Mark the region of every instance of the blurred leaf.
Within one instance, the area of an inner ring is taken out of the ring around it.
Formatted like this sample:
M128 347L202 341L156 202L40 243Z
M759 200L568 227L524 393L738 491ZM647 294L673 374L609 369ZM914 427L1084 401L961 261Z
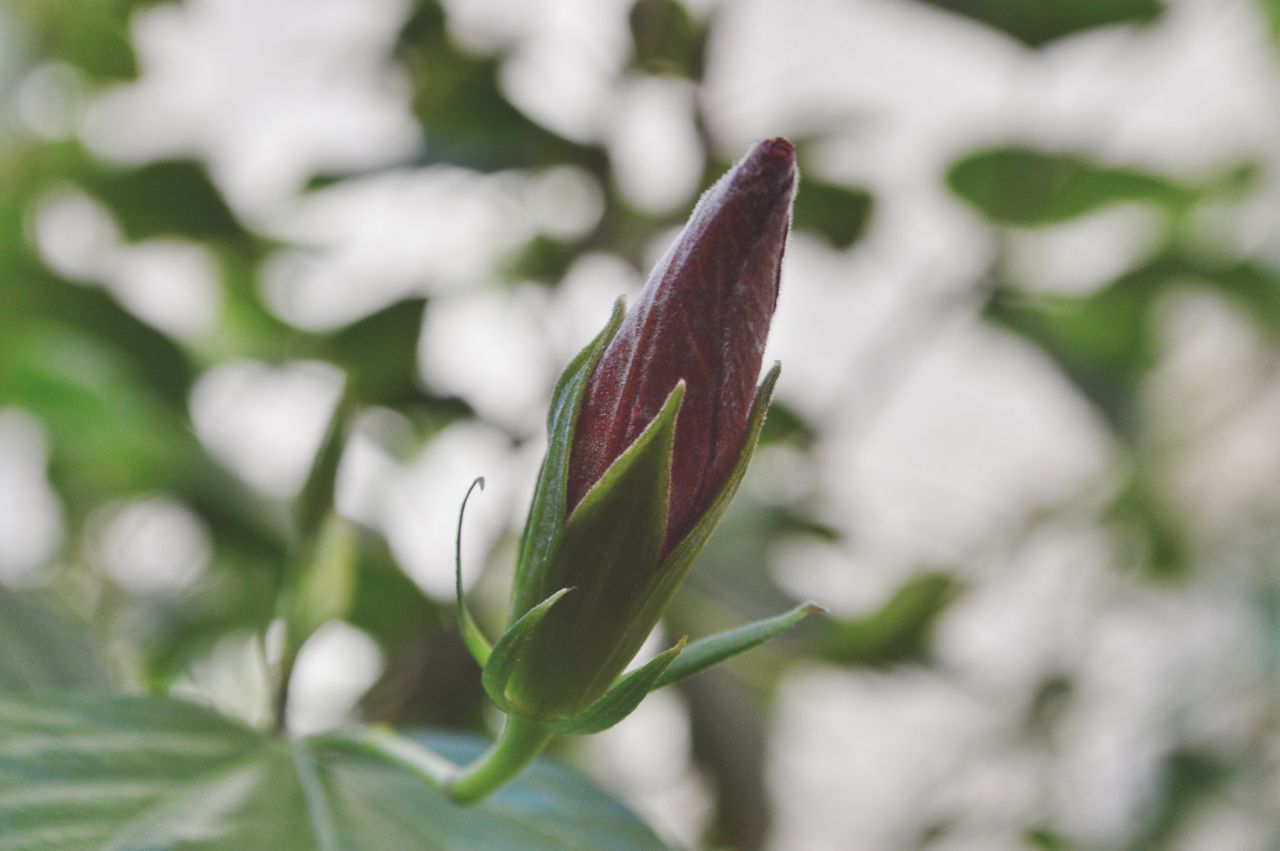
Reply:
M185 430L173 409L137 384L121 351L101 341L76 333L74 329L32 321L22 332L21 345L0 363L0 400L26 408L37 414L48 427L52 437L52 476L65 485L72 512L83 517L82 509L116 495L160 488L185 467L186 456L200 453L195 437Z
M184 351L169 338L133 315L105 291L69 283L57 277L33 270L13 269L8 283L5 309L0 312L0 351L8 357L22 357L49 373L65 367L87 375L96 365L76 361L66 349L72 346L87 351L93 348L131 382L176 409L184 410L194 372Z
M435 627L442 622L444 612L440 604L428 596L396 564L384 540L370 532L361 536L354 598L347 620L366 631L390 651L427 628Z
M515 107L503 95L497 78L501 57L478 56L455 44L448 32L443 8L433 0L419 0L416 10L402 30L398 52L413 85L412 107L425 132L425 162L455 164L482 171L531 167L563 162L576 163L599 175L607 172L607 163L602 149L573 142L539 125Z
M1039 851L1071 851L1072 846L1058 833L1048 827L1036 827L1027 831L1026 842L1030 847Z
M309 349L311 354L333 362L344 370L352 384L351 391L355 399L364 405L400 406L427 398L417 375L417 350L426 300L419 297L400 301L356 321L342 329L320 338Z
M1171 847L1183 827L1193 822L1196 814L1221 788L1231 773L1231 767L1222 757L1203 751L1188 749L1177 749L1167 755L1161 767L1156 800L1147 812L1147 820L1132 843L1128 846L1131 851L1152 851Z
M1173 514L1158 485L1148 479L1147 466L1139 464L1105 512L1104 519L1120 536L1120 543L1130 545L1120 558L1122 563L1141 566L1149 579L1174 580L1185 578L1193 567L1192 545L1184 524Z
M871 218L874 202L873 196L867 191L823 182L804 175L795 201L793 220L794 227L815 232L836 248L847 249L861 238Z
M1112 204L1123 202L1148 202L1176 210L1186 208L1198 198L1198 190L1183 186L1161 176L1136 169L1101 165L1079 154L1043 151L1015 146L1008 146L979 151L960 160L952 166L947 178L951 190L995 223L1023 226L1048 225L1081 216Z
M928 646L934 624L962 589L959 581L947 573L926 573L910 580L900 587L880 609L861 618L840 622L830 619L828 628L819 640L819 652L825 658L842 664L887 667L925 660L928 656Z
M1140 380L1156 359L1147 314L1155 282L1145 276L1131 276L1084 299L1038 297L1030 298L1008 290L997 290L986 309L987 318L1021 335L1046 353L1085 397L1092 402L1119 436L1133 437L1136 433L1136 395Z
M1265 17L1270 29L1270 33L1273 40L1280 42L1280 0L1258 0L1259 5Z
M1157 18L1163 9L1160 0L1026 0L921 0L928 4L980 22L998 30L1031 47L1038 47L1060 38L1093 28L1122 23L1147 23Z
M1060 723L1076 692L1076 686L1067 674L1051 674L1043 679L1037 687L1027 708L1026 717L1026 728L1030 734L1043 742L1051 742Z
M707 34L703 26L691 16L687 8L676 0L639 0L631 7L629 19L633 48L631 63L634 69L654 74L673 74L697 81L703 77Z
M507 265L504 271L506 278L513 281L530 280L552 283L560 281L572 265L584 251L585 246L581 243L567 242L539 234L530 239Z
M986 308L987 318L1021 335L1048 355L1067 377L1100 412L1118 436L1131 441L1137 434L1137 396L1142 380L1159 355L1150 313L1155 300L1172 288L1200 286L1234 303L1275 340L1280 340L1280 270L1252 262L1223 264L1176 250L1156 258L1116 279L1109 285L1085 297L1028 296L1007 288L996 289Z
M248 235L212 182L204 165L196 160L170 160L151 163L132 169L122 169L100 166L83 177L84 187L112 208L127 238L132 241L167 235L180 236L196 240L247 239Z
M135 10L155 5L158 0L15 0L12 7L23 36L32 42L32 51L40 55L70 63L92 76L107 79L129 79L136 76L137 69L132 48L129 42L128 21Z
M760 436L760 445L767 445L777 443L793 443L801 449L808 449L812 447L816 438L816 432L813 426L791 407L776 400L771 405Z
M630 812L570 771L543 759L489 800L468 809L452 804L416 773L390 759L321 737L289 743L273 739L199 707L169 698L119 698L0 701L0 849L43 847L72 851L104 848L307 849L478 849L663 848L656 836ZM485 743L473 737L429 736L425 743L452 760L465 761L480 753Z
M0 695L40 695L63 691L103 691L110 687L109 678L98 654L98 647L83 626L74 622L60 607L36 594L13 591L0 586ZM0 848L3 842L3 831L0 831Z

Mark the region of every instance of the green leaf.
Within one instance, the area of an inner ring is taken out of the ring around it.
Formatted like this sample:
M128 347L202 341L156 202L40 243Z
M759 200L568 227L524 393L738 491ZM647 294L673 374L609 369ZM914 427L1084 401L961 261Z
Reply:
M629 21L633 45L632 68L647 74L676 74L695 81L701 79L704 71L707 36L706 27L696 20L684 5L674 0L637 0L630 10Z
M533 630L559 600L572 589L562 588L525 613L503 633L494 646L486 662L481 681L494 704L504 711L510 710L505 690L513 671L532 635Z
M247 849L420 851L424 849L546 849L586 848L662 849L662 842L630 812L583 779L554 763L542 759L490 799L467 809L454 805L403 756L418 750L410 739L396 749L368 747L359 737L323 736L290 743L270 738L200 707L167 698L114 697L94 699L0 700L0 851L45 848L60 851L175 848L232 851ZM482 751L484 743L473 736L426 736L420 741L454 763L468 761Z
M874 198L868 191L825 182L806 176L796 197L794 206L793 223L796 228L815 232L836 248L847 249L860 239L870 221L874 205Z
M1131 168L1103 165L1079 154L1038 150L1013 146L978 151L953 164L947 178L950 189L993 222L1023 226L1043 226L1069 220L1119 202L1145 202L1176 210L1185 209L1199 197L1200 191L1153 173Z
M536 167L565 161L585 166L598 176L607 172L607 161L602 147L574 142L534 122L506 98L499 78L503 56L480 55L458 45L450 35L445 13L437 2L420 2L401 32L396 58L408 77L411 88L411 107L426 132L425 163L449 163L480 171Z
M14 21L23 36L31 41L31 51L36 55L73 64L92 77L111 79L133 79L137 73L137 66L129 38L128 20L134 11L155 4L159 0L17 0L6 7L6 13L12 8Z
M671 664L652 687L659 688L693 675L723 661L747 651L782 634L798 624L811 614L826 610L815 603L807 602L779 615L761 620L699 640L689 645L683 654Z
M196 160L169 160L151 163L134 169L97 168L84 174L85 188L111 206L128 240L142 240L158 236L171 235L200 240L217 240L248 241L248 235L211 180L204 164Z
M69 690L89 691L109 689L109 680L95 644L84 627L76 623L58 606L36 594L13 591L0 586L0 695L46 694Z
M1090 29L1122 23L1145 23L1156 19L1163 9L1159 0L1046 0L921 0L928 4L988 25L1031 47L1039 47L1057 39Z
M481 667L485 666L492 652L492 646L465 605L462 584L461 551L462 525L467 503L475 488L484 489L484 477L477 477L468 489L459 512L455 548L455 586L457 619L459 632L467 649Z
M939 617L960 592L961 586L955 578L946 573L927 573L907 581L877 610L863 617L842 622L833 620L819 642L820 653L825 658L842 664L884 667L925 659L933 627Z
M313 355L333 362L347 373L357 400L366 405L401 406L422 401L426 397L417 374L417 349L426 303L425 299L412 298L397 302L355 321L343 328L321 337L311 349Z
M677 644L661 653L641 667L621 677L600 697L581 713L573 718L552 727L555 732L566 734L590 734L600 732L613 726L632 713L648 693L661 684L661 679L685 648L687 639L682 637Z

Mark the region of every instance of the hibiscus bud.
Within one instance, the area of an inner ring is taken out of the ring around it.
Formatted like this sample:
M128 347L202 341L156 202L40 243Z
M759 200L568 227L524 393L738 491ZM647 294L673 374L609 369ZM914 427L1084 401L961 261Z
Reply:
M782 138L758 142L699 202L683 232L655 269L635 306L619 324L619 316L568 368L558 384L549 419L550 441L521 548L514 587L512 623L561 589L573 589L551 607L529 637L497 699L514 713L551 725L573 718L603 693L632 658L684 578L738 484L757 439L777 369L756 389L767 333L777 301L780 268L796 183L794 147Z
M740 454L771 320L776 306L780 269L795 185L794 148L784 138L761 141L702 198L683 233L654 270L639 299L608 346L587 387L572 449L569 479L570 510L654 418L680 379L687 385L676 424L665 554L679 541L715 497Z

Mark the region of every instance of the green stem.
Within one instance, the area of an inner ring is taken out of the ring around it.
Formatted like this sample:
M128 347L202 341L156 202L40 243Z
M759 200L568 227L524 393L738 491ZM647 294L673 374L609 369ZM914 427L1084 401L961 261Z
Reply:
M535 722L515 716L508 716L506 724L499 738L489 750L447 783L445 790L451 799L460 804L474 803L489 795L514 777L542 751L552 736L551 732Z
M285 658L281 660L274 704L273 732L280 737L286 732L288 707L290 694L290 685L296 661L296 653L289 653L286 647Z

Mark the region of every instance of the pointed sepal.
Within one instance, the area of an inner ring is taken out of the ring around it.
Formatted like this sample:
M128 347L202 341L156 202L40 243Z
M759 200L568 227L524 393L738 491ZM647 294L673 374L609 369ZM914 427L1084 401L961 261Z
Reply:
M750 460L754 453L782 366L776 362L766 374L758 389L752 405L747 432L736 463L726 481L709 507L692 528L669 553L654 574L658 579L650 594L651 599L658 602L654 621L688 575L703 547L723 515L745 475Z
M486 665L492 651L491 644L465 605L462 584L461 551L462 526L467 504L477 486L482 492L486 483L483 477L477 477L468 488L459 511L455 545L455 587L457 622L459 633L468 651L482 668Z
M763 619L693 642L663 673L655 682L653 688L659 688L691 676L712 666L749 650L786 632L814 613L827 611L814 602L807 602L779 615Z
M537 626L560 599L572 589L562 588L529 610L507 629L493 647L482 672L482 684L493 703L504 712L510 712L511 708L506 695L507 684Z
M548 448L538 479L519 547L513 590L513 617L522 614L545 595L545 572L559 540L567 512L567 483L572 441L585 386L606 348L615 335L625 313L625 300L619 298L605 327L569 364L559 378L553 392L548 414Z
M643 666L621 677L602 695L578 715L549 728L554 732L564 734L590 734L600 732L614 726L633 712L648 693L653 690L685 649L687 639L682 637L678 643L655 657Z
M638 650L658 618L648 594L665 535L674 433L685 386L682 381L673 389L659 414L585 495L564 524L554 556L543 579L546 588L573 587L578 591L553 613L531 641L526 656L514 674L507 695L517 713L552 725L580 713L606 690Z

